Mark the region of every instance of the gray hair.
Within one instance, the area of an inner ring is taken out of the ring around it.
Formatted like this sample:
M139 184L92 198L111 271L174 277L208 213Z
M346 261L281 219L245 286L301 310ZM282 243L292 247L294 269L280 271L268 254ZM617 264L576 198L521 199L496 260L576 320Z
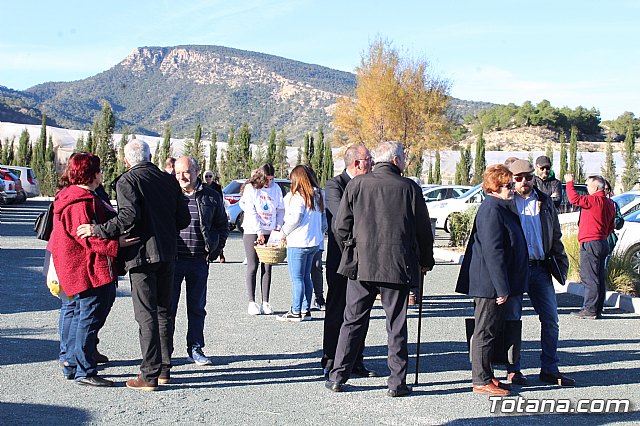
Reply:
M360 152L367 149L365 145L361 143L357 143L349 146L346 150L344 155L344 159L345 167L349 167L353 165L355 161L360 160Z
M125 145L124 149L124 153L125 157L131 166L134 166L139 163L151 160L151 155L149 145L145 142L137 139L133 139Z
M394 158L398 157L404 160L404 149L402 144L398 142L394 141L387 141L379 144L375 149L375 154L374 156L376 163L387 162L392 162Z
M598 175L593 175L588 177L588 179L592 180L594 183L597 189L601 191L604 191L605 187L605 180L602 176Z

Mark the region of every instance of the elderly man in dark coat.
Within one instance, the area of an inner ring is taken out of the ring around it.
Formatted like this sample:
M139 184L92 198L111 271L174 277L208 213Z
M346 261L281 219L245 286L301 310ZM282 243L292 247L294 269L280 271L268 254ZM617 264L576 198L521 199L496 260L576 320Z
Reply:
M408 360L406 319L409 288L418 286L420 275L433 267L433 236L431 232L429 215L419 187L415 182L401 176L405 166L404 146L397 142L383 142L376 149L377 163L373 172L353 178L347 186L335 222L335 237L343 249L343 254L338 272L350 278L347 288L344 322L341 328L333 367L324 386L335 392L342 391L344 383L348 380L355 364L362 341L362 335L378 292L380 292L386 316L388 339L388 364L390 371L388 382L388 395L394 397L408 395L412 390L405 384Z

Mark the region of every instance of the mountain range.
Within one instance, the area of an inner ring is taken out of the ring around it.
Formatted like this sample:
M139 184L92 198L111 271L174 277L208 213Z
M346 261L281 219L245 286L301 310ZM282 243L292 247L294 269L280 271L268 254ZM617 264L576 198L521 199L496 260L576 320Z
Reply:
M139 47L123 60L108 70L86 79L70 82L51 82L40 84L23 91L17 91L0 86L0 120L28 124L39 124L42 112L47 115L48 124L62 127L89 130L100 112L102 100L108 100L117 119L116 130L121 131L126 124L131 132L154 136L161 135L166 123L170 124L173 137L193 137L197 123L201 123L204 137L210 137L214 130L223 142L231 126L238 128L245 121L249 124L254 140L265 140L272 128L285 130L288 140L299 140L307 132L314 132L321 124L327 134L331 132L331 115L338 97L353 94L356 83L355 74L266 54L218 46L188 45L171 47ZM453 98L450 104L451 113L460 118L491 106L490 103L466 101Z

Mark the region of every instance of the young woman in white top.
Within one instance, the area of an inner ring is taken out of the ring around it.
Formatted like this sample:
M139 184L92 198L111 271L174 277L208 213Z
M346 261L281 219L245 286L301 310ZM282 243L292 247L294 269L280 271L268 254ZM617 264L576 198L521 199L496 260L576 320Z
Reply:
M312 183L311 171L307 166L299 165L294 168L290 175L291 185L291 191L285 198L285 217L282 232L287 244L287 255L289 272L292 283L292 300L290 312L276 318L282 321L302 321L311 319L310 309L313 292L313 284L311 278L312 263L315 253L319 250L319 246L324 243L324 234L327 224L324 208L324 202L320 191L315 188Z
M262 304L257 304L255 300L256 278L259 261L254 247L256 243L263 244L267 241L271 232L276 229L280 229L283 223L284 211L283 197L281 188L274 181L274 167L270 164L265 164L253 172L250 179L246 181L240 201L240 205L244 212L244 219L243 224L244 230L243 241L247 260L246 285L249 302L248 313L252 315L267 314L272 314L273 310L269 302L269 297L271 281L271 264L261 264L261 282Z

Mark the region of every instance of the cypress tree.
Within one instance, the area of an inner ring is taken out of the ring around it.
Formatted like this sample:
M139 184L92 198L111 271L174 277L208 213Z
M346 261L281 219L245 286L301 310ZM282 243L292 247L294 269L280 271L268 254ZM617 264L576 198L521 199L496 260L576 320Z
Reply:
M15 138L14 136L11 140L10 145L7 152L6 159L6 164L16 166L14 165L18 165L16 162L15 155L15 151L14 144Z
M252 164L254 164L256 168L266 163L266 157L263 143L264 142L260 141L257 146L253 153L252 162Z
M118 146L118 151L116 165L116 169L115 174L118 176L126 171L126 165L124 161L124 148L128 141L129 131L128 126L125 125ZM156 144L156 151L157 149L159 144Z
M567 159L566 136L563 130L560 135L560 153L559 157L560 165L559 176L556 177L562 182L565 182L564 176L567 174Z
M29 155L30 137L28 132L25 127L21 134L18 145L18 153L16 159L18 165L23 166L29 166L29 159L30 161Z
M302 149L302 153L299 152L298 157L299 155L300 161L298 164L302 164L309 165L310 163L310 153L309 134L305 133L303 140Z
M252 153L250 145L251 143L251 134L249 128L248 123L244 121L238 133L238 138L237 145L240 163L240 169L238 177L249 177L254 167L252 160Z
M287 178L289 173L289 166L287 153L286 136L284 130L281 130L278 136L277 141L277 147L275 157L275 162L274 167L279 178Z
M85 145L84 134L81 134L80 137L78 137L75 148L75 152L84 152L85 150Z
M320 184L324 186L327 180L333 177L334 173L334 167L331 143L328 139L324 145L325 153L323 157L324 161L323 168L324 169L323 176L323 180Z
M551 164L551 168L553 168L553 149L551 143L548 143L547 146L545 154L550 160Z
M578 151L577 142L577 128L574 126L572 126L570 135L569 144L569 162L568 166L569 173L577 177L579 170L578 166L577 149ZM576 180L576 182L582 182L577 180Z
M41 187L41 192L45 195L51 196L55 195L56 189L57 189L58 177L57 171L55 153L53 145L53 140L51 135L49 135L47 146L46 146L44 162L45 166Z
M200 123L198 123L196 127L192 149L191 156L197 161L198 167L202 169L204 166L204 148L203 143L201 139L202 131Z
M610 182L612 192L614 191L616 179L616 167L613 152L612 138L608 135L606 142L605 155L605 159L604 163L601 167L601 174Z
M209 158L208 169L212 171L215 179L217 178L219 174L218 170L217 161L217 132L214 130L212 134L212 138L210 147L209 152Z
M640 177L640 173L638 167L638 156L635 150L635 133L632 125L630 125L627 130L624 143L625 151L624 159L625 161L625 165L622 177L622 184L624 192L631 190Z
M581 153L578 159L578 168L577 179L576 177L577 182L585 182L586 178L584 168L584 160L582 155Z
M324 135L323 130L321 125L318 130L318 135L313 152L314 152L311 162L311 166L318 176L319 182L323 182L327 179L321 175L324 173L324 169L323 158L325 153L324 144Z
M482 130L480 133L476 145L476 153L474 165L473 182L474 185L480 184L482 182L484 170L486 169L485 147L485 143Z
M6 146L8 143L8 138L5 138L5 144L3 145L1 138L0 141L0 164L7 164L6 161Z
M296 166L299 165L303 164L303 151L302 146L299 146L298 149L297 153Z
M277 147L276 142L276 133L275 128L271 128L271 130L268 143L267 145L266 162L270 164L275 164L276 151Z
M160 169L164 170L165 161L169 158L173 156L172 149L171 137L171 133L172 133L170 124L166 122L164 130L163 140L158 157L157 156L158 166Z
M427 184L432 184L433 182L433 164L430 160L429 162L428 173L427 180Z
M433 179L435 184L441 184L442 179L441 176L441 165L440 160L441 162L439 147L437 150L436 148L435 159L434 173L434 177Z

